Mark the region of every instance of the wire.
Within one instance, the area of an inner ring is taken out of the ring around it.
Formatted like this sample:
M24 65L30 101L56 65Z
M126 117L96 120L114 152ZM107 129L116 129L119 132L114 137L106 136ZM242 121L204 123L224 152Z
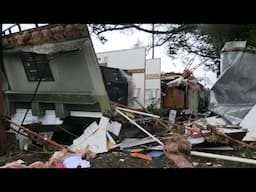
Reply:
M41 63L36 63L36 62L35 60L37 70L38 72L39 78L40 78L34 91L30 102L30 106L28 107L21 123L22 126L25 120L31 105L32 105L32 101L33 102L38 90L38 89L43 77L42 77L45 72L46 68L46 66L43 67L45 68L41 71L40 72L38 65Z
M40 74L40 78L35 89L31 99L30 104L31 105L36 95L40 84L42 80L42 78ZM30 105L27 109L25 114L21 123L22 126L25 120L27 115L30 108Z
M61 129L65 132L75 137L76 138L80 137L76 135L65 129L61 126L56 126Z

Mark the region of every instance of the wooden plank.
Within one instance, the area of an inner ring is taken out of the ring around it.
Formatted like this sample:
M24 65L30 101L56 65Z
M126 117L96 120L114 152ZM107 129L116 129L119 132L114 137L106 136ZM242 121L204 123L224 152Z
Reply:
M163 107L168 108L177 109L181 109L185 107L185 95L184 91L179 89L173 88L169 88L165 93L166 95L164 96L163 103Z

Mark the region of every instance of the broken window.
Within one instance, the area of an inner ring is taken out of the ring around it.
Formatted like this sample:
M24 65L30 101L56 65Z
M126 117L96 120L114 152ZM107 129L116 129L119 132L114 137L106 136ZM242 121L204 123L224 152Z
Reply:
M43 81L54 81L52 73L49 65L49 61L46 54L39 54L27 52L25 52L21 54L21 57L22 61L28 80L31 81L39 81L40 79Z

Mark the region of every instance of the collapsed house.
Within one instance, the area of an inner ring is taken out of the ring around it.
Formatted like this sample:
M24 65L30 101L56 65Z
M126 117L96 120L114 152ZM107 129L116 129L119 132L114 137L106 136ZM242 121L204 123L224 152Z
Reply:
M3 82L4 104L4 111L5 115L11 117L16 123L27 125L40 125L32 127L38 131L51 131L56 130L56 125L61 125L65 123L65 119L72 117L75 122L78 117L93 117L99 114L105 114L109 115L111 112L109 100L105 88L101 72L89 33L86 24L52 24L14 33L3 34L3 56L4 78Z
M209 100L209 90L199 83L196 78L192 76L190 77L185 77L184 79L184 74L180 73L177 73L172 72L168 73L161 74L162 101L162 108L169 109L173 109L177 110L188 109L192 111L193 112L197 112L202 111L202 110L207 108Z
M4 35L3 43L4 47L4 79L3 83L5 111L5 115L12 118L12 120L4 118L14 128L23 130L29 136L36 136L46 144L50 144L57 150L47 162L35 162L29 165L22 164L19 160L5 165L0 168L87 168L91 166L84 158L95 158L97 154L109 152L120 152L125 153L134 158L139 158L149 161L164 154L172 162L178 167L191 168L195 166L187 159L188 155L228 160L256 164L255 160L205 153L190 150L235 150L235 144L256 150L255 146L247 144L241 141L255 141L256 132L254 126L256 115L256 109L253 86L249 83L253 81L253 63L255 48L249 46L244 42L228 42L223 49L221 57L221 68L222 74L211 90L210 110L223 117L216 116L212 113L198 113L207 110L209 98L209 90L204 88L193 75L191 70L185 69L183 73L167 73L161 75L161 88L160 84L160 60L145 60L143 49L129 50L129 53L137 51L143 56L132 62L131 55L122 53L116 55L122 59L112 59L111 53L102 54L98 64L86 25L49 25L21 32ZM48 132L55 131L65 124L69 124L72 131L76 128L81 130L66 146L34 132ZM144 108L151 104L150 100L160 98L160 87L162 91L162 98L161 109L170 109L169 118L149 113L144 109L134 109L129 106ZM143 68L137 68L141 65L131 66L137 61L142 61ZM180 111L184 109L189 109L189 117ZM94 119L89 122L82 121L89 118ZM110 105L109 99L117 102ZM112 109L114 115L109 118ZM135 106L134 99L139 101Z

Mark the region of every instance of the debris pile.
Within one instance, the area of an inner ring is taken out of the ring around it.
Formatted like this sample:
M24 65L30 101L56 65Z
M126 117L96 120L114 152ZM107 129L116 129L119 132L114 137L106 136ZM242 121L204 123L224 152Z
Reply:
M28 135L32 135L41 139L46 143L54 146L56 151L47 162L37 161L31 164L27 165L19 161L8 163L0 168L88 168L92 166L90 160L95 158L102 153L123 153L132 158L141 159L151 163L153 159L163 156L176 167L183 168L193 168L198 164L191 161L191 156L220 159L251 164L256 164L256 160L211 153L207 153L207 151L239 151L243 149L255 151L256 129L254 124L256 117L256 106L253 97L243 99L240 94L238 100L232 93L234 85L231 83L226 89L221 88L222 82L229 76L231 72L238 72L234 68L239 64L235 64L226 70L213 87L214 94L211 97L212 105L208 108L208 92L197 80L193 75L193 71L186 68L182 74L166 74L162 76L163 100L162 107L157 114L153 114L147 109L137 109L131 108L116 102L111 102L112 110L112 116L108 117L101 114L97 116L95 121L85 128L80 136L74 139L70 146L61 145L49 139L44 138L21 126L7 119L7 121L21 129ZM229 103L235 101L243 101L244 107L237 111L239 104ZM215 167L221 167L221 165L209 162L207 165L212 165ZM65 26L70 30L65 31L67 35L72 33L71 27ZM226 91L229 94L222 98L225 98L221 104L221 98ZM250 91L247 87L242 93ZM240 86L237 90L244 90ZM119 161L124 162L123 158Z
M213 113L206 112L204 113L195 112L189 109L178 110L170 109L169 114L160 116L160 115L151 114L147 109L143 110L133 109L112 101L113 117L107 117L102 114L96 117L98 120L91 123L78 138L75 138L70 146L64 146L45 138L41 138L44 142L55 146L56 151L47 162L37 161L28 165L17 161L8 163L0 168L87 168L91 167L90 160L103 153L116 152L126 153L132 158L139 158L146 161L150 161L163 155L178 168L191 168L196 164L191 161L190 156L198 156L212 158L217 158L234 161L240 161L254 164L254 161L249 160L223 157L216 154L203 153L199 151L214 151L237 150L244 148L252 150L256 150L255 146L244 142L243 138L247 135L248 131L245 127L233 125L223 118ZM10 120L6 120L24 131L29 135L38 136L34 133ZM246 117L241 125L246 124L246 119L249 121L249 117Z
M203 85L199 83L199 82L194 76L191 70L187 69L185 69L183 73L168 73L162 74L161 80L162 96L162 108L167 109L174 109L176 110L189 109L196 112L204 110L207 106L209 98L209 90L203 87Z
M185 155L190 155L191 145L184 137L179 135L174 135L176 136L173 136L165 142L164 148L163 150L167 158L174 162L177 167L182 168L192 168L192 164L186 159Z

